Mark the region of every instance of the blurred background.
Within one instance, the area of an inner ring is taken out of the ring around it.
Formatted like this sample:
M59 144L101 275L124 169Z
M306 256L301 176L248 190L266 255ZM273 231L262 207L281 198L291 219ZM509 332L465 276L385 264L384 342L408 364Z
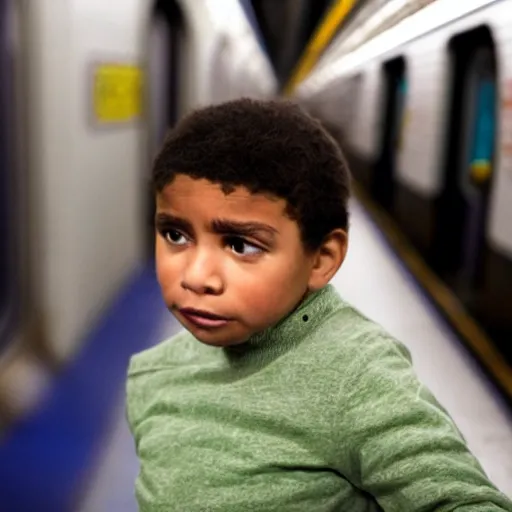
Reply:
M169 127L191 109L240 97L293 99L322 121L344 150L354 177L351 253L335 284L345 296L410 347L421 376L453 416L493 481L512 497L512 103L512 0L108 0L0 0L0 511L136 511L132 487L138 470L134 447L124 419L124 385L129 357L175 333L178 327L162 305L153 269L152 199L147 182L151 161Z

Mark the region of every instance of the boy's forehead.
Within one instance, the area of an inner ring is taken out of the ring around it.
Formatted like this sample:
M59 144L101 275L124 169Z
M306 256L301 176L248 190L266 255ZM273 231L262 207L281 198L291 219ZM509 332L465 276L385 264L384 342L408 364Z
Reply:
M285 215L286 203L283 199L264 193L251 193L246 187L240 186L235 187L227 193L223 191L221 185L205 179L195 179L185 175L177 175L173 181L165 186L162 191L157 194L157 207L177 209L182 211L191 210L197 210L198 207L205 210L220 209L229 211L258 213L274 216L280 216Z

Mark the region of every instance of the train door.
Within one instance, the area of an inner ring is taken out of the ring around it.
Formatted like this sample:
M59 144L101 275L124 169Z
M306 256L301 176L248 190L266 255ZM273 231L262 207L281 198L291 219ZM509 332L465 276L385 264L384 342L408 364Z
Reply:
M149 35L148 58L148 91L149 113L148 117L149 125L149 168L157 152L163 143L167 130L175 124L179 118L181 105L180 88L184 31L184 21L182 13L175 1L158 0L155 5ZM150 190L148 204L148 218L149 226L153 227L155 207L153 190ZM148 255L152 258L154 251L154 229L148 229Z
M382 206L392 212L393 207L396 160L400 147L407 87L405 63L404 58L398 58L385 64L384 69L384 96L381 127L381 135L379 155L372 182L372 195Z
M483 251L485 244L485 227L488 208L487 209L494 157L496 114L496 73L493 50L487 48L481 48L476 52L471 71L471 94L468 105L471 115L467 125L468 130L467 143L462 159L463 166L460 178L460 185L467 207L463 228L461 274L461 281L471 289L477 287L483 281L481 275Z
M452 286L465 298L471 301L471 296L483 283L484 258L486 242L485 235L489 198L494 161L495 135L497 116L497 74L494 47L488 29L479 29L454 40L451 48L454 75L452 97L452 110L450 122L450 133L446 168L438 222L443 237L441 242L448 242L438 249L437 261L442 273Z
M18 252L19 200L17 190L14 163L14 138L13 113L14 75L12 39L12 33L14 22L11 2L1 1L0 6L0 235L1 239L0 248L0 351L4 350L10 343L17 318L20 296L20 260L21 256Z
M170 41L170 27L166 19L161 15L156 15L153 20L151 28L150 39L150 48L148 76L149 76L149 98L150 110L149 120L150 152L151 158L156 154L160 145L165 137L165 133L169 124L169 95L171 72L170 74L172 56L169 55Z
M345 104L343 110L342 126L344 126L345 131L344 136L349 144L354 148L358 137L357 128L359 124L361 94L363 83L363 74L358 74L351 77L348 82L345 97ZM349 132L346 127L351 127Z

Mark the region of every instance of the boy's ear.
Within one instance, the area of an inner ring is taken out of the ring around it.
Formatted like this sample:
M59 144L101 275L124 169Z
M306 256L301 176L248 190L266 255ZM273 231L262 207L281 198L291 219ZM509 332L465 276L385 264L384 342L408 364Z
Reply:
M336 273L344 261L347 252L348 244L348 236L347 232L341 229L336 229L327 235L322 244L315 252L313 259L313 265L309 279L308 286L311 291L319 290L329 283Z

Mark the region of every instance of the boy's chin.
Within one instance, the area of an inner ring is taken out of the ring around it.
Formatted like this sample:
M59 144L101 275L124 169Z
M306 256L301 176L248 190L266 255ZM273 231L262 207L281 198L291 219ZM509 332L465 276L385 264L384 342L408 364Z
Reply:
M194 326L183 324L183 326L199 341L203 344L221 348L241 345L247 341L250 337L250 333L237 333L229 332L229 329L222 328L216 329L209 329L195 328Z
M206 345L222 348L241 345L247 341L248 337L231 339L223 336L221 337L213 335L206 335L202 333L190 332L197 340Z

